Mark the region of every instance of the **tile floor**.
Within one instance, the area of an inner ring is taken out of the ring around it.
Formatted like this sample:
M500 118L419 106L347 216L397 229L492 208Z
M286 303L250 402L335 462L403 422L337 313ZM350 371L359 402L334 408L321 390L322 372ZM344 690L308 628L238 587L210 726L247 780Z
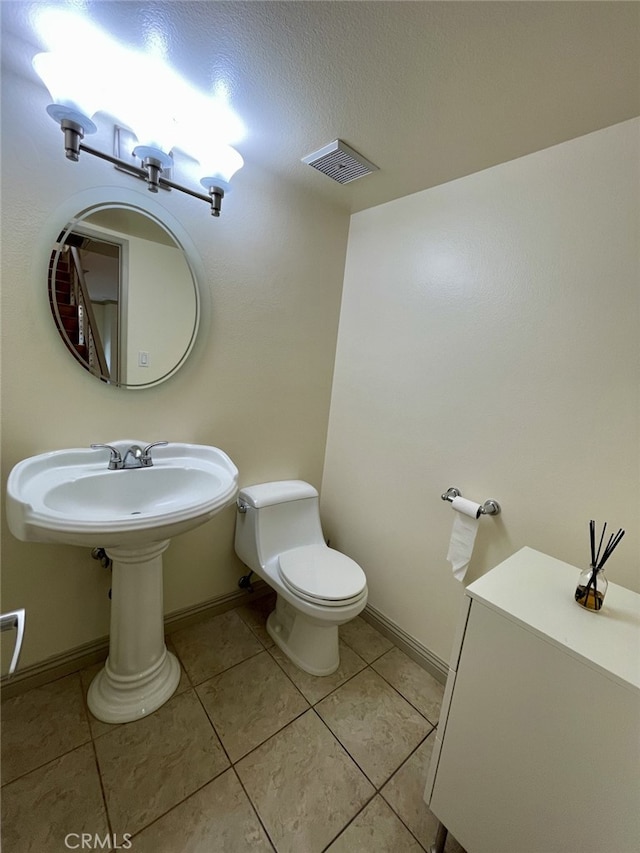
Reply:
M86 708L86 690L99 665L73 674L5 701L2 706L2 842L7 853L55 853L72 849L129 849L134 853L274 853L421 853L434 841L435 822L422 797L443 691L440 684L360 617L341 628L341 666L333 676L318 678L299 671L274 645L265 629L266 615L274 604L271 594L172 634L166 642L182 663L182 679L174 696L154 714L126 725L107 725L95 719ZM465 853L451 836L446 853Z

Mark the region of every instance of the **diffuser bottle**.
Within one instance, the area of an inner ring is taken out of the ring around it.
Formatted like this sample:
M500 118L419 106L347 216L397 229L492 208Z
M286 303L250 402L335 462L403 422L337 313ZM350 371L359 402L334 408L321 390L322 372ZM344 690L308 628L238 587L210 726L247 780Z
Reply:
M576 602L586 609L593 611L598 611L602 608L608 585L608 582L605 576L604 569L598 569L591 566L581 572L575 592L575 598Z

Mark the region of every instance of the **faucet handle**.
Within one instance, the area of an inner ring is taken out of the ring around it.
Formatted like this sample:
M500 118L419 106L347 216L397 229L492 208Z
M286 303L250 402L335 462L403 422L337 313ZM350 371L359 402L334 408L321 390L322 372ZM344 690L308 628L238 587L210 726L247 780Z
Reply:
M168 445L169 441L158 441L148 445L144 448L142 458L142 465L146 467L150 467L154 464L150 453L152 447L159 446L164 446Z
M109 449L111 454L108 465L108 470L119 470L122 466L122 459L119 450L111 445L95 443L90 445L92 449L96 449L105 448Z

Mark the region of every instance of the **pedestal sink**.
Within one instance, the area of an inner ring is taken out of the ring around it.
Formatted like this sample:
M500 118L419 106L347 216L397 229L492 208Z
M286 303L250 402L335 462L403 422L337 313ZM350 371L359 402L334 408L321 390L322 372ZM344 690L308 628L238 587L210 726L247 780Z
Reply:
M87 699L90 710L99 719L109 723L128 722L150 714L168 700L177 687L180 676L178 660L164 646L162 555L172 537L202 524L236 499L238 470L225 452L210 446L174 443L152 449L152 464L109 471L108 464L114 453L107 448L58 450L25 459L12 469L7 484L7 515L10 530L19 540L104 548L113 562L109 655L104 667L91 682ZM131 447L144 447L145 441L123 440L109 443L122 461ZM139 465L132 456L127 464Z

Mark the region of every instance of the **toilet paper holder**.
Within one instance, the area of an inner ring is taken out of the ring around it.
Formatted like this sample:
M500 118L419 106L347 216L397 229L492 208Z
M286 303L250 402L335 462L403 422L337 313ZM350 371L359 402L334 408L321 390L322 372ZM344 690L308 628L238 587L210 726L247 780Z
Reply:
M480 507L480 514L493 516L501 514L501 507L499 503L492 499L487 499ZM462 497L460 490L454 487L450 487L441 495L441 499L452 503L455 497Z

